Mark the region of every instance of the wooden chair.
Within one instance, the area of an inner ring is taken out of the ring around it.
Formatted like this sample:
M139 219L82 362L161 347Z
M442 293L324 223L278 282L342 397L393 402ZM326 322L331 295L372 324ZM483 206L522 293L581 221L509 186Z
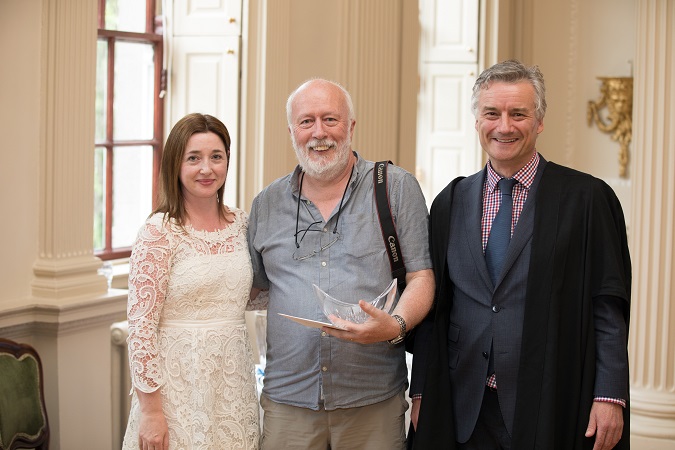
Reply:
M0 338L0 450L29 449L49 450L49 427L44 397L42 363L39 356L33 347L5 339Z

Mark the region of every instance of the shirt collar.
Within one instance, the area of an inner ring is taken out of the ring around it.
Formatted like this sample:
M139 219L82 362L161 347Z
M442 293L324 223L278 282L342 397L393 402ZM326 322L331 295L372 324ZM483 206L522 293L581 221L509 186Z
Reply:
M538 165L540 161L540 157L539 153L535 151L529 162L514 174L513 178L519 183L529 190L533 183L536 173ZM490 161L487 162L487 184L488 192L493 192L496 188L498 181L503 178L493 169Z

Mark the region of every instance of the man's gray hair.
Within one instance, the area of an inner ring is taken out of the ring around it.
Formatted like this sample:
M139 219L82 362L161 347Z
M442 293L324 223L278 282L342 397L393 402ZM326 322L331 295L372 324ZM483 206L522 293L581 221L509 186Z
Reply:
M348 118L349 122L355 120L355 116L353 104L350 94L343 86L336 82L320 78L313 78L304 82L290 94L287 100L286 105L287 121L289 126L291 126L292 114L292 103L298 93L309 85L316 82L326 83L334 86L340 89L343 94L343 96L348 108Z
M527 67L517 60L509 60L498 63L483 71L477 79L473 87L473 91L471 101L471 108L473 115L477 117L478 101L481 89L485 89L489 88L491 84L496 82L513 83L518 83L524 81L528 82L533 86L535 94L535 118L540 121L544 118L547 106L545 96L545 85L543 75L537 66Z

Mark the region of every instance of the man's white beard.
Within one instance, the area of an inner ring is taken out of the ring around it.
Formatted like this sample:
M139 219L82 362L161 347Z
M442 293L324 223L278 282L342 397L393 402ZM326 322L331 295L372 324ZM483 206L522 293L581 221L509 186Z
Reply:
M351 140L348 135L343 142L338 144L336 141L329 139L318 140L314 139L310 140L304 148L300 148L297 143L293 134L291 134L292 142L294 149L300 165L305 173L313 178L323 180L330 180L335 178L345 171L349 163L349 157L351 150ZM335 151L330 150L326 150L326 156L320 153L316 155L319 159L313 159L309 157L311 151L316 154L310 147L325 146L335 146Z

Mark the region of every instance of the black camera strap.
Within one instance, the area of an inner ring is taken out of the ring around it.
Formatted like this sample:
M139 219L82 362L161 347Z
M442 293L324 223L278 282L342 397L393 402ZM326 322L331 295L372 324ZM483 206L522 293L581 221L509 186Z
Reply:
M400 244L391 212L387 187L387 168L391 161L381 161L375 163L374 172L374 194L383 238L389 259L393 278L397 279L399 295L405 289L406 283L405 279L406 271L401 250Z

